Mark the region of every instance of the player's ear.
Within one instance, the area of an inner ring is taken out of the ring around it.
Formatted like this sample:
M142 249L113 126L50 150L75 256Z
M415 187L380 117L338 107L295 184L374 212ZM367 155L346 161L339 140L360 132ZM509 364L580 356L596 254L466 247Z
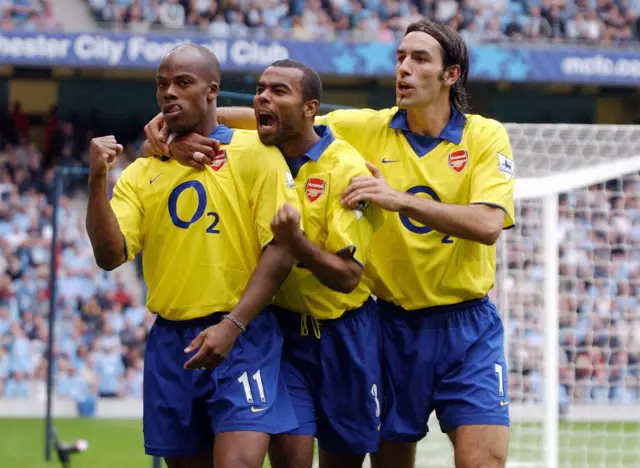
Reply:
M453 65L449 67L444 71L443 81L448 85L452 86L460 79L461 75L461 70L459 65Z
M215 82L211 82L209 86L208 93L207 97L209 101L212 101L216 99L219 93L219 84Z
M318 112L320 102L316 99L312 100L306 101L304 107L304 116L310 118L312 118L316 116Z

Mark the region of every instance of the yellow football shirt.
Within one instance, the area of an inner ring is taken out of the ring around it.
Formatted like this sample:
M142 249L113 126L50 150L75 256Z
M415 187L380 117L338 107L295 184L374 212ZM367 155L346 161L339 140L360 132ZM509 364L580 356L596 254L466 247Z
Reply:
M221 142L221 149L210 166L201 171L183 166L172 159L164 163L155 158L138 159L123 172L116 185L111 203L125 239L127 260L132 260L139 251L143 250L143 271L148 290L147 304L150 310L170 320L184 320L232 310L239 300L260 258L262 250L272 239L270 224L278 208L287 202L299 207L293 179L281 153L275 148L262 145L255 134L218 126L211 136Z
M514 162L507 132L499 122L476 115L465 115L454 110L447 125L439 137L429 137L410 132L406 111L393 108L379 111L369 110L338 110L317 119L317 123L327 123L336 136L349 142L369 161L378 167L392 188L449 204L465 204L482 203L500 207L506 212L504 229L513 227L515 222L513 193L514 181ZM495 280L496 247L445 235L397 213L387 215L385 224L376 233L372 242L371 259L377 278L373 291L376 296L410 310L442 305L448 305L483 297L492 289Z
M341 205L340 197L349 185L353 177L370 174L361 155L348 143L336 139L326 126L316 126L316 131L322 138L301 158L286 158L294 177L301 204L303 228L308 239L327 252L336 253L347 250L351 252L355 261L365 267L369 260L369 246L374 232L382 223L383 211L372 204L358 210L351 210ZM347 311L359 307L370 297L372 281L366 268L361 281L354 291L348 294L337 292L325 286L302 264L298 263L276 295L275 304L289 310L311 315L317 319L335 319Z

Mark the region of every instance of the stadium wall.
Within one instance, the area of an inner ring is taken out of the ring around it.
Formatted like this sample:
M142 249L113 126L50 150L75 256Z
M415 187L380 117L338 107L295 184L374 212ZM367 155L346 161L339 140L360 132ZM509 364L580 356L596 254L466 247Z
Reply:
M636 405L615 405L572 404L562 416L562 420L574 422L637 422L640 418L640 408ZM141 419L143 408L141 400L132 398L118 399L103 398L96 401L94 417L98 419ZM0 418L44 418L46 411L44 396L28 400L0 400ZM527 422L542 422L541 405L533 404L515 404L511 406L512 418L520 423ZM53 418L75 418L79 416L79 410L77 404L67 399L53 398Z
M43 70L40 78L24 77L18 72L0 79L0 105L9 110L17 100L36 126L43 122L52 105L57 105L61 117L66 119L99 109L102 118L112 123L115 131L119 125L126 125L130 130L134 121L140 127L157 112L155 93L154 74L147 71L119 77L109 70L77 70L65 76ZM557 122L574 123L606 123L627 124L640 122L640 95L627 89L609 90L579 86L527 85L471 82L468 87L473 111L506 122L531 123ZM394 88L388 79L366 80L351 78L334 79L323 77L325 87L324 102L359 108L363 107L382 108L394 104ZM219 105L250 105L255 86L256 76L252 74L229 73L224 77L222 90L249 94L244 102L220 99Z

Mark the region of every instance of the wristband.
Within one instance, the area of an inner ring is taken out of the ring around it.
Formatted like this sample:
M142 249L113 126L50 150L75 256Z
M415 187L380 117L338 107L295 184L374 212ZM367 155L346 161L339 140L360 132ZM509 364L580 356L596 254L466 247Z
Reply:
M246 327L239 321L235 318L229 315L225 315L224 314L223 319L227 319L229 320L237 326L241 331L241 332L245 332L246 331Z

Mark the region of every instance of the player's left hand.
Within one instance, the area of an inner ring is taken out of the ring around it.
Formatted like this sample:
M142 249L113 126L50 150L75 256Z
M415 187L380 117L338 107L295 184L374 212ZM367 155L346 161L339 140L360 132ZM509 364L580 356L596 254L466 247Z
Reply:
M148 153L143 153L144 158L145 157L151 156L160 157L164 155L169 155L169 150L167 143L169 132L168 128L164 123L163 115L159 112L144 128L145 138L148 143L150 150Z
M301 215L293 206L286 202L276 213L270 225L276 241L281 244L287 246L292 246L295 242L297 236L301 236L302 232L300 226Z
M350 185L341 196L341 203L352 209L356 208L361 201L368 201L376 204L388 211L397 212L402 208L403 193L394 189L389 186L377 167L367 161L367 165L373 176L359 176L353 178Z
M221 322L204 330L185 348L184 352L187 354L192 352L199 347L197 353L188 360L184 365L184 369L197 370L213 370L227 357L233 346L237 338L241 333L237 326L230 320L223 319Z

